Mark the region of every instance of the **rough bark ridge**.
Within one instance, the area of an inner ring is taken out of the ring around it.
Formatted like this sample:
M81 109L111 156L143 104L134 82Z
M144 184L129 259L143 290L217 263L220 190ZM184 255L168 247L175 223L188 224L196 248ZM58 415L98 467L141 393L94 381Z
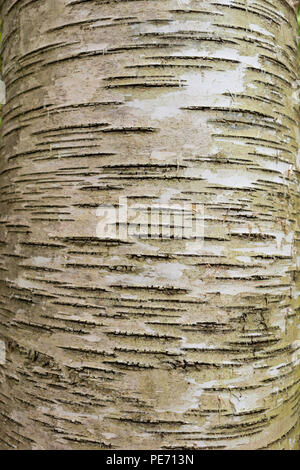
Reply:
M7 102L3 110L1 173L1 285L0 334L6 345L6 358L1 367L0 404L1 416L0 445L2 449L113 448L291 449L299 447L299 344L296 319L299 314L297 256L299 237L298 129L296 15L287 0L126 0L3 0L2 5L3 31L3 74L7 89ZM204 245L200 249L197 239L153 239L113 240L96 238L97 206L106 203L119 204L119 196L127 196L130 203L161 204L187 201L204 204L205 230Z

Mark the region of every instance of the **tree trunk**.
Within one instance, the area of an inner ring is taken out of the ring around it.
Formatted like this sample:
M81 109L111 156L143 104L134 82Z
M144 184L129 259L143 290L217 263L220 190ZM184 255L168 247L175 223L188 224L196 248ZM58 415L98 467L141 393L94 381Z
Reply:
M3 108L1 177L1 301L0 306L1 362L0 409L1 413L0 448L7 449L299 449L299 347L297 320L299 315L297 251L299 244L299 155L297 164L299 133L298 75L296 14L287 0L126 0L2 0L3 35L2 73L6 88L6 103Z

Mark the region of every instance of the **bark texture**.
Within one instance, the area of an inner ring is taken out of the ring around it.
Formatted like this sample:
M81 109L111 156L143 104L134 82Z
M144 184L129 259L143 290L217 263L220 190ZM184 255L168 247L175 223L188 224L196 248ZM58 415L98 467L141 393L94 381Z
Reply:
M3 75L8 93L3 111L1 171L1 210L0 333L7 353L2 352L0 395L0 446L4 449L294 449L299 448L299 279L297 256L299 245L299 106L297 92L297 28L295 12L287 0L3 0L2 5L3 31ZM117 206L122 195L133 204L160 204L186 202L204 205L205 230L203 247L194 239L153 239L113 240L97 237L97 206L108 203Z

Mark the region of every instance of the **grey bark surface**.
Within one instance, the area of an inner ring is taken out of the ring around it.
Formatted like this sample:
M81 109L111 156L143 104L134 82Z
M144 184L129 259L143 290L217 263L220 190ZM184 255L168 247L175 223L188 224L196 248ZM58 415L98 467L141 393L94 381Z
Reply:
M8 94L3 109L0 173L0 337L7 351L0 367L0 449L299 449L299 126L297 28L295 12L287 0L143 0L137 1L97 0L3 0L2 5L3 32L2 73ZM110 239L97 237L97 208L105 203L118 207L121 195L133 204L155 205L190 203L204 208L204 244L195 239L155 238Z

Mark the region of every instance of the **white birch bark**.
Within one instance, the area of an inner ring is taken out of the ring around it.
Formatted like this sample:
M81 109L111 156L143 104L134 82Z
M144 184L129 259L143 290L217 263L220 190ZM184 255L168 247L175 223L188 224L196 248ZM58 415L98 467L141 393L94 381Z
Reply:
M143 0L137 1L89 0L3 0L2 5L3 35L2 53L6 100L3 112L0 188L1 206L0 334L2 341L0 399L0 448L9 449L299 449L299 250L299 119L296 15L288 0ZM138 204L154 208L193 203L193 220L204 218L204 240L174 237L174 226L170 238L100 238L103 222L96 208L106 203L118 208L121 196L132 206Z

